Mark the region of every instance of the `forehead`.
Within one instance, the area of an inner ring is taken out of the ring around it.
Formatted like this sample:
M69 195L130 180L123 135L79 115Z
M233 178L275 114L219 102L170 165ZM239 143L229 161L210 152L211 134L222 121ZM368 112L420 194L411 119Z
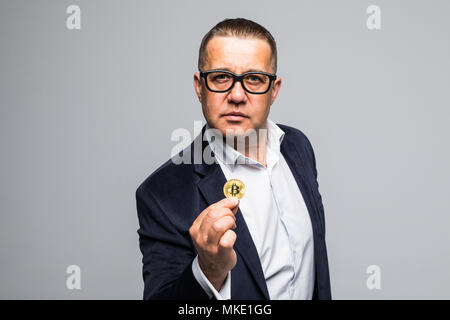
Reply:
M256 39L252 38L248 39L233 37L222 37L216 36L209 41L206 49L207 55L207 69L214 69L225 68L237 73L241 73L252 70L271 72L271 66L270 62L271 54L271 50L268 42L262 39Z

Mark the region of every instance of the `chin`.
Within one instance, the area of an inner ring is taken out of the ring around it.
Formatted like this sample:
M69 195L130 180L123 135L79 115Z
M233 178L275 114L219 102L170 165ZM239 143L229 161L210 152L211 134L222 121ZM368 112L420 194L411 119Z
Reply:
M232 130L233 134L236 135L240 135L244 134L250 129L252 128L247 125L248 124L236 123L229 123L229 124L222 126L221 130L224 135L226 134L227 130Z

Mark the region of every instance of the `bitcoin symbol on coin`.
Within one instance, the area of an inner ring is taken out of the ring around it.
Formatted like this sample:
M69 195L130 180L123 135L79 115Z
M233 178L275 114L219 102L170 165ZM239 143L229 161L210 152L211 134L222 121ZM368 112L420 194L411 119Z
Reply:
M235 183L233 183L231 189L231 194L234 198L238 193L239 195L239 186Z
M241 181L237 179L231 179L225 183L223 190L224 194L227 198L232 197L234 197L240 199L244 196L245 192L245 186L242 181Z

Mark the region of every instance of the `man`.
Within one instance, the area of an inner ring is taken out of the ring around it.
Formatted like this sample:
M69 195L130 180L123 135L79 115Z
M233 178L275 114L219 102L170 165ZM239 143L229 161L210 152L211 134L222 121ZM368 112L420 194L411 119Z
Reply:
M325 238L325 225L323 204L318 188L315 158L310 142L300 130L273 122L267 117L280 89L282 79L276 76L277 56L275 40L265 28L254 22L240 18L223 20L206 34L200 46L198 72L194 74L194 86L207 123L191 145L178 155L188 156L189 162L179 163L173 157L151 174L137 189L136 196L139 225L140 248L143 255L144 299L331 299L330 283ZM226 198L223 192L224 184L235 177L245 184L245 195L240 201L234 197ZM256 143L244 140L244 148L237 148L236 139L250 132L258 132ZM211 163L195 163L195 155L203 155L208 147L215 161ZM194 149L199 142L201 146L200 153Z

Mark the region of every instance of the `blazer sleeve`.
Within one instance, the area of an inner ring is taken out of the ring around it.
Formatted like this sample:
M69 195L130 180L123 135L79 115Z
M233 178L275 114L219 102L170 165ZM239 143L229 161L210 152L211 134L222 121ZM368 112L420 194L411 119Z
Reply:
M161 300L209 300L209 296L205 292L195 278L192 271L192 263L196 255L195 249L191 241L188 233L184 234L177 228L173 224L168 218L167 213L162 210L157 198L153 196L151 192L145 189L141 185L136 192L136 201L139 224L138 234L139 236L139 244L142 255L144 287L144 292L143 296L144 300L156 299Z
M323 224L323 231L325 236L325 219L324 208L321 195L319 190L318 175L315 154L312 146L308 138L307 140L308 146L310 154L310 157L312 161L312 165L315 181L317 185L317 194L316 201L318 205L321 219Z

